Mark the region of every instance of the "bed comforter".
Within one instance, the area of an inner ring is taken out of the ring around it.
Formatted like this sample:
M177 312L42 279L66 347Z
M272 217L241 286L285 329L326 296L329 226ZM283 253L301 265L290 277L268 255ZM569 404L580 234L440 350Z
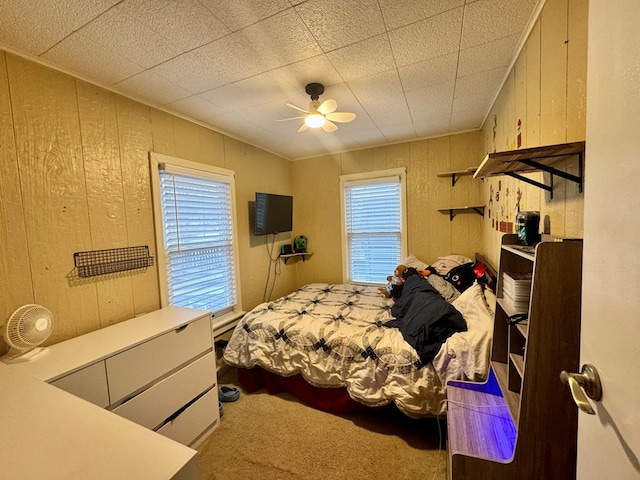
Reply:
M393 318L390 312L394 301L380 297L375 287L349 284L327 284L313 283L272 302L262 303L245 315L236 327L224 353L224 360L230 365L247 368L258 366L282 376L301 374L310 384L320 387L345 387L353 399L369 406L381 406L394 402L401 411L413 418L444 413L445 384L451 380L483 380L488 372L495 296L476 283L451 303L467 322L468 331L453 333L442 345L431 362L424 364L415 349L405 341L400 330L383 325Z

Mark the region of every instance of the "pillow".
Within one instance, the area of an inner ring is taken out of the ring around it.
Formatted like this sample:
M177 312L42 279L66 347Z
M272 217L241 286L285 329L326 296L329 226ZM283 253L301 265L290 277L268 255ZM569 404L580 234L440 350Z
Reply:
M460 255L453 254L447 256L439 257L432 265L440 275L445 275L454 267L473 262L470 258Z
M435 288L446 301L450 303L460 296L460 292L450 283L442 277L438 275L433 274L426 277L431 286Z
M415 257L416 256L412 254L404 260L404 261L400 263L408 268L411 267L416 269L418 270L422 270L424 269L429 265Z
M463 380L482 381L486 378L489 369L495 308L495 295L488 289L482 287L480 283L476 282L451 303L462 315L468 326L468 331L455 334L447 340L447 356L455 359L463 375ZM453 374L457 370L450 366ZM445 382L450 379L446 378Z

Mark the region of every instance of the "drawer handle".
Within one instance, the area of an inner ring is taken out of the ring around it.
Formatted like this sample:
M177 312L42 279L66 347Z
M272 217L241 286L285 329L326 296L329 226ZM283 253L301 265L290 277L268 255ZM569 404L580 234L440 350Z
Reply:
M188 324L186 324L174 330L176 332L174 333L179 333L186 329L188 326Z

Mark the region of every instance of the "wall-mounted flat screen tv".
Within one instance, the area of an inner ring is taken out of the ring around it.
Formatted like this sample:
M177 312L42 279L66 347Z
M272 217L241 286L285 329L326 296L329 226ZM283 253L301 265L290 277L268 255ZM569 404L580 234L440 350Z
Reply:
M260 235L273 234L292 231L293 196L255 192L255 218L254 233L256 236Z

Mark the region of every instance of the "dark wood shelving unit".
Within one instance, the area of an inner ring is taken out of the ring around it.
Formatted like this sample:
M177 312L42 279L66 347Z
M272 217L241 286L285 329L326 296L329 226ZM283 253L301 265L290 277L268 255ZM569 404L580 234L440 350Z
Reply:
M485 383L463 382L449 382L447 386L448 409L447 416L448 432L449 478L453 480L478 480L482 479L505 480L537 480L543 478L575 478L577 445L577 409L559 376L562 370L579 371L582 240L563 240L545 236L532 253L517 245L517 234L503 235L501 251L489 379ZM533 273L529 299L528 320L515 324L506 321L517 312L503 297L503 273Z

